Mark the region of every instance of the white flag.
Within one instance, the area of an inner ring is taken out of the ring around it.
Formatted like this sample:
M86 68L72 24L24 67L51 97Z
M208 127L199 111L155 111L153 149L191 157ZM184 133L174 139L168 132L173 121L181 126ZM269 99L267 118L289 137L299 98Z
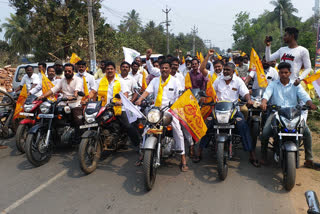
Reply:
M140 56L140 53L137 51L136 50L124 47L123 46L124 58L125 56L125 61L131 64L135 59L136 57Z
M137 106L136 106L128 100L126 96L121 92L118 94L120 95L123 106L125 109L128 119L129 123L133 123L134 122L139 118L145 117L141 111L139 110Z

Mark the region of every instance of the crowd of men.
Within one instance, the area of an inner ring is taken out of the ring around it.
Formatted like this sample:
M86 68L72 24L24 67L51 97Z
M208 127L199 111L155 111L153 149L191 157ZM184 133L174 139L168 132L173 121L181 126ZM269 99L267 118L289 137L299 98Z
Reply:
M139 105L148 95L153 95L156 106L162 107L175 102L179 96L179 92L190 88L194 89L198 88L205 91L208 84L212 81L218 100L233 101L238 100L240 96L245 99L248 105L253 105L248 84L253 82L252 89L259 89L256 71L249 71L249 57L227 55L220 59L216 56L214 50L210 50L201 64L198 58L187 55L183 66L180 59L171 55L162 56L155 60L151 60L152 50L147 49L145 62L139 56L131 64L125 61L120 64L120 72L117 72L115 63L111 61L101 61L99 70L93 75L86 71L87 66L85 61L78 61L75 65L68 63L62 66L62 62L56 62L54 66L46 67L46 63L39 63L39 70L45 73L55 86L46 93L42 95L41 76L34 74L32 65L25 67L26 75L22 78L21 85L16 91L21 90L22 86L26 83L28 93L37 95L39 99L58 93L62 96L72 99L76 96L77 101L69 101L73 116L75 128L82 124L82 105L87 101L80 98L76 92L83 91L84 86L83 81L85 77L89 93L88 99L97 99L109 104L116 93L122 92L132 103ZM295 28L286 28L284 38L284 42L289 46L281 48L271 55L271 42L266 38L266 48L265 55L262 59L262 64L268 82L268 86L263 96L261 108L266 111L268 102L283 107L292 107L302 102L314 109L316 108L309 96L299 83L311 72L311 64L308 50L297 44L298 35L299 31ZM262 160L257 159L249 128L246 119L246 107L236 113L236 128L241 138L244 150L249 153L249 161L253 166L258 167L262 164L267 164L267 147L269 138L272 134L271 127L272 113L268 118L263 129L261 141L262 145ZM173 134L178 150L181 150L181 171L188 171L185 148L188 148L188 154L196 164L201 161L203 149L207 146L209 139L206 135L200 140L197 152L195 151L193 139L186 129L180 124L179 120L173 117ZM121 99L116 102L118 108L116 115L128 132L131 142L136 146L140 145L140 137L134 124L129 124L124 108L121 108ZM304 132L305 160L305 167L315 168L312 153L312 141L310 131L306 124ZM146 77L147 86L140 97L136 89L142 87L144 74ZM79 144L80 131L78 127L76 130L78 138L74 142ZM136 164L141 165L144 156L140 156ZM208 130L213 129L213 124L209 123ZM298 74L304 65L304 72L300 75ZM278 65L276 60L281 61Z

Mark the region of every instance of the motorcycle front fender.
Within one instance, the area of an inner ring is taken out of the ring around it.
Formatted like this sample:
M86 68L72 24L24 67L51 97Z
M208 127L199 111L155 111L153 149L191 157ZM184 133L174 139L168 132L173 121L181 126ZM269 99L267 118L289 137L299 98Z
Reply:
M289 142L284 142L282 146L282 150L290 152L296 152L298 151L298 147L297 147L296 143L295 143L291 141L287 141Z
M81 137L84 138L90 138L95 136L96 134L97 136L97 132L92 130L86 130L82 135Z
M250 119L252 119L252 122L260 122L261 121L261 117L257 116L254 116Z
M143 148L144 149L152 149L152 150L156 149L157 139L157 138L153 136L149 136L145 141Z
M45 126L42 124L37 124L32 127L31 128L30 130L29 128L28 134L36 134L37 133L39 129L43 128Z
M216 139L215 139L217 143L224 143L228 141L229 140L229 136L224 134L217 134L216 137Z
M21 125L28 124L34 125L36 122L35 120L31 119L27 119L29 118L25 119L24 119L20 121L20 123Z

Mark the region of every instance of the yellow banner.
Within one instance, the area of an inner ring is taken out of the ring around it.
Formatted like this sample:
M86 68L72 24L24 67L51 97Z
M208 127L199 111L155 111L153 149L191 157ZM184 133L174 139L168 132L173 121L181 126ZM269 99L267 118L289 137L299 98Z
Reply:
M210 74L208 76L208 80L206 88L206 95L208 96L205 101L205 103L214 102L218 101L218 100L215 89L213 88L213 84L217 77L216 73L214 73L212 78ZM201 107L201 114L204 120L210 115L212 111L212 107L210 106L205 106Z
M185 57L183 55L181 64L184 64L185 62Z
M207 131L207 127L201 115L200 109L198 103L196 99L192 93L191 90L188 90L182 94L179 98L171 107L169 111L174 116L175 116L188 131L192 136L195 141L199 141L206 133Z
M141 87L143 91L147 88L146 75L146 73L144 72L142 72L143 77L142 80L142 87Z
M320 77L320 72L316 73L312 75L311 75L303 80L305 83L306 84L310 84L315 81L319 79Z
M70 63L73 64L74 64L81 60L81 59L76 53L72 53L72 55L70 59Z
M249 69L252 70L256 71L257 78L259 86L259 87L264 88L266 88L268 85L267 79L263 69L262 64L260 60L258 55L254 49L252 48L251 54L250 57L250 64Z
M42 93L44 94L52 88L54 87L54 85L47 77L43 72L41 72L42 78ZM48 97L48 100L55 101L56 101L56 97L53 95L52 95Z
M201 63L204 61L204 58L201 52L200 51L199 57L201 58L199 59Z
M218 59L221 60L222 60L222 56L220 55L216 52L215 52Z
M82 77L83 79L84 92L85 96L81 98L83 99L80 100L84 101L88 98L89 94L89 92L86 80L85 76Z
M22 117L18 114L23 111L23 106L27 98L27 90L26 85L25 83L21 91L17 101L16 104L15 112L14 113L13 120L17 119L15 118L19 118Z

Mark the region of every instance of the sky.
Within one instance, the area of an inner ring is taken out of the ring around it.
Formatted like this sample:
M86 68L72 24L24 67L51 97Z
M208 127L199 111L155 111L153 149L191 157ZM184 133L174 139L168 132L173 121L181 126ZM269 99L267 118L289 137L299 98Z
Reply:
M165 13L161 12L167 7L172 10L169 13L169 20L171 20L169 29L171 33L178 34L179 32L186 33L190 33L194 25L198 28L198 36L205 40L211 40L212 45L225 49L230 48L233 42L232 31L232 27L234 23L236 14L242 11L248 11L250 14L250 18L256 18L266 10L272 11L274 7L269 0L201 0L196 1L188 0L117 0L103 0L102 4L101 13L106 19L108 23L115 27L119 25L126 13L134 9L138 12L142 21L143 25L152 20L157 24L161 22L165 21ZM303 22L314 14L313 9L316 0L291 0L294 6L298 11L297 16L302 18ZM14 9L9 6L8 1L4 0L0 0L0 24L4 23L6 18L10 17L10 13L15 13ZM0 39L3 39L3 31L0 35Z

